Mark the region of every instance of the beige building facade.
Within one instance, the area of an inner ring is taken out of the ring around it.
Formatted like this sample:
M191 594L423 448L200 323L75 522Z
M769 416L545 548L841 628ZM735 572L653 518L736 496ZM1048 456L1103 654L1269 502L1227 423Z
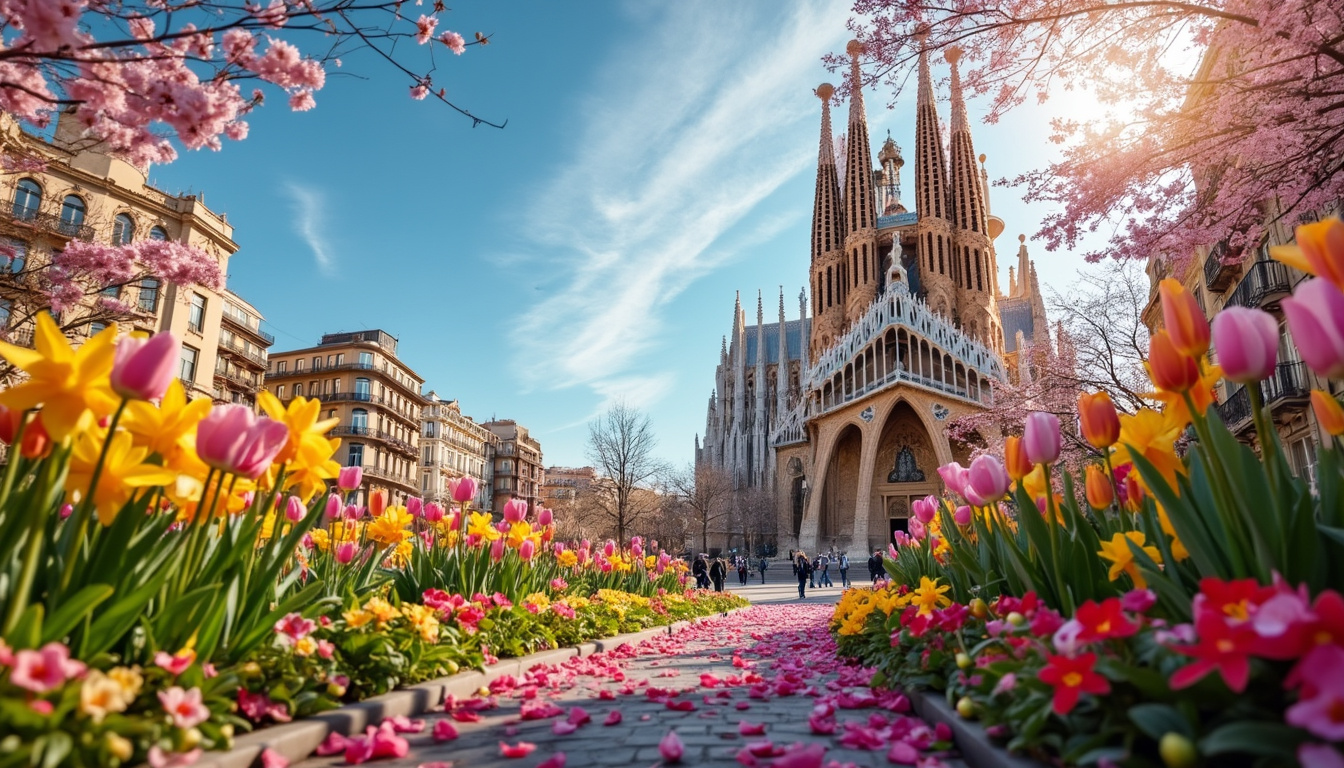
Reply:
M425 501L436 501L446 506L452 502L449 481L456 478L471 477L477 482L477 493L472 505L479 509L490 509L492 501L493 467L492 454L500 439L493 432L462 413L458 400L443 400L433 390L426 395L422 415L423 427L420 439L421 461L421 493Z
M1238 254L1229 253L1226 240L1198 250L1194 257L1180 260L1161 257L1149 259L1150 295L1142 317L1151 332L1164 326L1157 285L1167 276L1179 280L1192 294L1210 319L1224 307L1241 306L1267 311L1277 319L1281 333L1275 374L1260 384L1264 406L1271 417L1295 473L1314 483L1316 468L1316 451L1324 437L1310 404L1310 389L1319 388L1340 396L1344 390L1339 383L1318 377L1305 365L1285 321L1281 305L1299 283L1311 277L1271 258L1270 247L1295 242L1296 225L1341 214L1341 210L1322 211L1292 221L1281 218L1276 200L1265 208L1270 222L1265 239ZM1239 439L1252 444L1256 441L1249 390L1241 385L1224 381L1217 387L1217 413Z
M274 342L274 336L261 329L262 316L255 307L231 291L227 289L222 296L223 305L214 380L216 400L255 406L257 393L263 385L267 366L268 349Z
M508 501L517 498L525 501L534 509L541 501L541 493L545 478L541 445L529 432L527 428L512 420L492 420L483 425L498 438L491 458L493 469L492 509L498 513Z
M321 401L323 418L339 418L339 424L329 433L343 441L334 458L343 466L363 466L364 482L359 494L360 503L367 503L368 494L382 490L394 504L420 494L420 458L419 437L422 429L423 379L397 357L397 339L383 330L373 330L325 334L317 346L270 354L264 385L284 403L299 395Z
M0 243L13 253L0 259L0 330L11 343L31 343L34 312L47 304L40 293L42 274L54 254L76 239L122 246L146 239L182 242L199 248L217 260L221 274L227 274L230 258L238 249L227 217L206 207L200 195L173 195L148 185L146 171L105 153L81 138L78 127L64 119L58 123L51 142L27 132L7 114L0 114L0 155L16 160L14 168L0 171ZM178 374L190 396L229 400L246 388L228 378L235 371L239 382L250 381L248 374L257 372L256 358L265 359L264 339L253 337L252 360L225 359L230 343L221 342L221 327L227 303L246 305L241 299L201 286L168 286L152 276L128 284L109 286L56 313L59 323L76 342L101 330L110 320L119 320L124 329L174 333L183 343ZM249 309L258 322L261 314ZM216 371L226 371L222 381Z
M542 489L543 505L547 506L564 501L571 501L591 487L596 479L596 470L592 467L547 467L545 471L545 481Z

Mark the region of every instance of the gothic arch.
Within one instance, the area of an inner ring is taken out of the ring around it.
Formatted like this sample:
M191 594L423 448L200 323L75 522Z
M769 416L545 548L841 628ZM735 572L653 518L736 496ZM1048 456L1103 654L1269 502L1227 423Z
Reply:
M823 548L840 545L851 536L858 498L864 437L863 427L851 422L842 427L835 435L827 461L819 466L822 470L815 482L817 486L814 490L820 497L816 523L816 547Z

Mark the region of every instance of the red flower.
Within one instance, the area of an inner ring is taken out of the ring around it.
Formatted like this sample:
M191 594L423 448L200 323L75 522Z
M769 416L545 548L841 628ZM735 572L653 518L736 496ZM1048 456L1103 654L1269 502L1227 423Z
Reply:
M1081 605L1076 612L1075 617L1083 627L1078 636L1078 640L1085 643L1114 638L1124 638L1135 634L1139 627L1125 616L1120 599L1110 598L1098 604L1090 600Z
M1253 607L1272 595L1274 591L1271 587L1263 587L1253 579L1247 579L1224 581L1215 577L1208 577L1201 580L1200 585L1201 593L1195 597L1193 605L1194 612L1197 617L1206 612L1212 612L1219 616L1239 622L1249 621Z
M1053 711L1061 716L1069 713L1077 704L1081 694L1086 693L1097 695L1110 693L1109 682L1093 670L1097 657L1095 653L1084 653L1072 658L1061 655L1048 655L1047 664L1039 674L1039 679L1054 687Z
M1244 692L1249 676L1249 657L1258 640L1258 635L1248 622L1228 623L1221 612L1206 611L1196 619L1196 629L1199 639L1195 646L1177 647L1173 649L1197 660L1177 671L1169 681L1173 689L1185 688L1197 682L1210 672L1217 669L1230 689L1238 693Z

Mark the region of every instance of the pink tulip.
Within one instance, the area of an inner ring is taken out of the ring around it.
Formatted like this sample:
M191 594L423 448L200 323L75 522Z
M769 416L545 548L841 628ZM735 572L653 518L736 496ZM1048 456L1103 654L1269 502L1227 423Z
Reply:
M910 535L914 540L919 541L923 540L927 533L926 525L917 518L908 521Z
M199 458L209 466L219 470L251 479L256 479L269 468L273 460L289 439L289 429L284 423L267 418L258 418L248 407L238 404L221 404L213 407L209 415L198 424L196 447Z
M506 503L503 510L503 519L509 523L519 523L526 519L528 510L528 506L525 500L515 498Z
M13 653L12 669L10 673L10 683L18 687L41 694L59 686L67 680L81 676L85 670L85 664L71 659L67 647L57 642L51 642L36 650L21 650Z
M445 515L444 509L437 502L430 502L425 505L423 512L423 516L426 521L432 523L436 523L442 520Z
M406 504L407 512L413 517L421 517L424 506L422 499L418 497L411 497L407 499Z
M976 506L983 506L996 501L1006 495L1010 480L1006 470L1001 462L993 456L986 454L980 456L972 462L968 472L968 485L984 502Z
M1326 378L1344 378L1344 293L1324 279L1313 279L1301 283L1290 298L1283 300L1282 304L1294 342L1303 359L1312 370Z
M632 557L637 558L641 558L643 555L643 548L637 543L632 542L631 549Z
M1271 376L1275 369L1279 338L1279 329L1276 319L1268 313L1257 309L1235 306L1224 309L1215 316L1212 325L1212 337L1219 364L1228 380L1244 384L1260 381Z
M329 494L326 503L324 512L325 516L328 520L339 518L342 513L342 506L340 497L335 494Z
M972 517L971 507L963 505L956 508L953 515L954 522L960 526L970 525Z
M615 542L612 540L607 540L603 548L603 554L609 558L615 554L617 549Z
M464 503L472 501L475 497L477 492L477 483L475 479L471 477L463 477L457 480L455 484L450 485L451 494L454 501L460 503Z
M296 496L290 495L286 501L286 518L292 522L297 522L303 519L307 511L301 499Z
M505 541L502 537L494 540L491 545L490 552L491 561L498 562L503 558L505 546Z
M676 763L680 762L684 754L684 745L674 730L669 730L668 732L659 743L659 752L666 763Z
M364 509L353 504L344 506L343 515L344 518L350 520L358 519L363 513Z
M339 544L335 548L334 553L337 563L344 565L350 563L354 558L358 548L354 542L344 542Z
M448 529L451 531L458 531L461 527L461 515L458 511L454 511L448 514Z
M163 332L149 338L127 337L120 340L117 345L110 380L113 390L128 400L157 400L163 396L172 380L179 364L181 343L171 333Z
M553 547L553 551L556 556L558 556L567 549L563 542L554 542Z
M967 482L968 470L956 462L952 462L938 467L937 471L948 490L958 494L962 494Z
M915 515L918 520L926 525L932 522L937 513L939 505L939 501L937 497L930 495L922 499L916 500L912 505Z
M59 511L59 516L61 520L68 519L73 513L73 505L68 503L62 506Z
M536 553L536 546L531 539L526 539L519 545L519 554L522 560L526 561L530 561Z
M1061 439L1059 418L1053 414L1044 412L1032 412L1026 419L1024 435L1022 439L1022 447L1029 461L1035 464L1052 464L1058 460L1061 448Z
M349 466L341 468L337 481L338 488L347 492L358 489L362 483L363 475L362 466Z
M541 508L538 513L538 526L545 527L552 525L554 519L552 510L548 508Z

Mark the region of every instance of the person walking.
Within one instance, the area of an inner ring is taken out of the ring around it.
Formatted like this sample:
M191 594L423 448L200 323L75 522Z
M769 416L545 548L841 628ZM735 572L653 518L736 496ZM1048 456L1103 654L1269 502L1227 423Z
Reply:
M697 588L703 589L708 588L709 584L707 570L706 555L700 554L696 559L692 566L692 573L695 579Z
M816 568L818 575L816 581L819 586L834 587L829 575L829 566L831 562L830 556L823 554L817 558Z
M737 562L737 567L740 585L745 586L748 580L749 565L746 557L740 556Z
M811 563L803 551L799 550L795 555L794 565L798 583L799 600L805 599L806 595L805 591L808 585L813 571Z
M842 580L842 588L847 588L850 586L847 575L849 567L849 561L846 552L841 552L838 559L838 567Z
M769 560L763 556L760 560L759 567L761 578L761 583L766 584L766 572L769 565Z
M716 592L723 592L727 573L727 568L726 564L722 558L715 558L713 562L709 567L708 571L710 579Z
M868 566L871 581L875 584L878 580L880 576L885 574L883 563L883 556L881 550L876 550L868 561Z

